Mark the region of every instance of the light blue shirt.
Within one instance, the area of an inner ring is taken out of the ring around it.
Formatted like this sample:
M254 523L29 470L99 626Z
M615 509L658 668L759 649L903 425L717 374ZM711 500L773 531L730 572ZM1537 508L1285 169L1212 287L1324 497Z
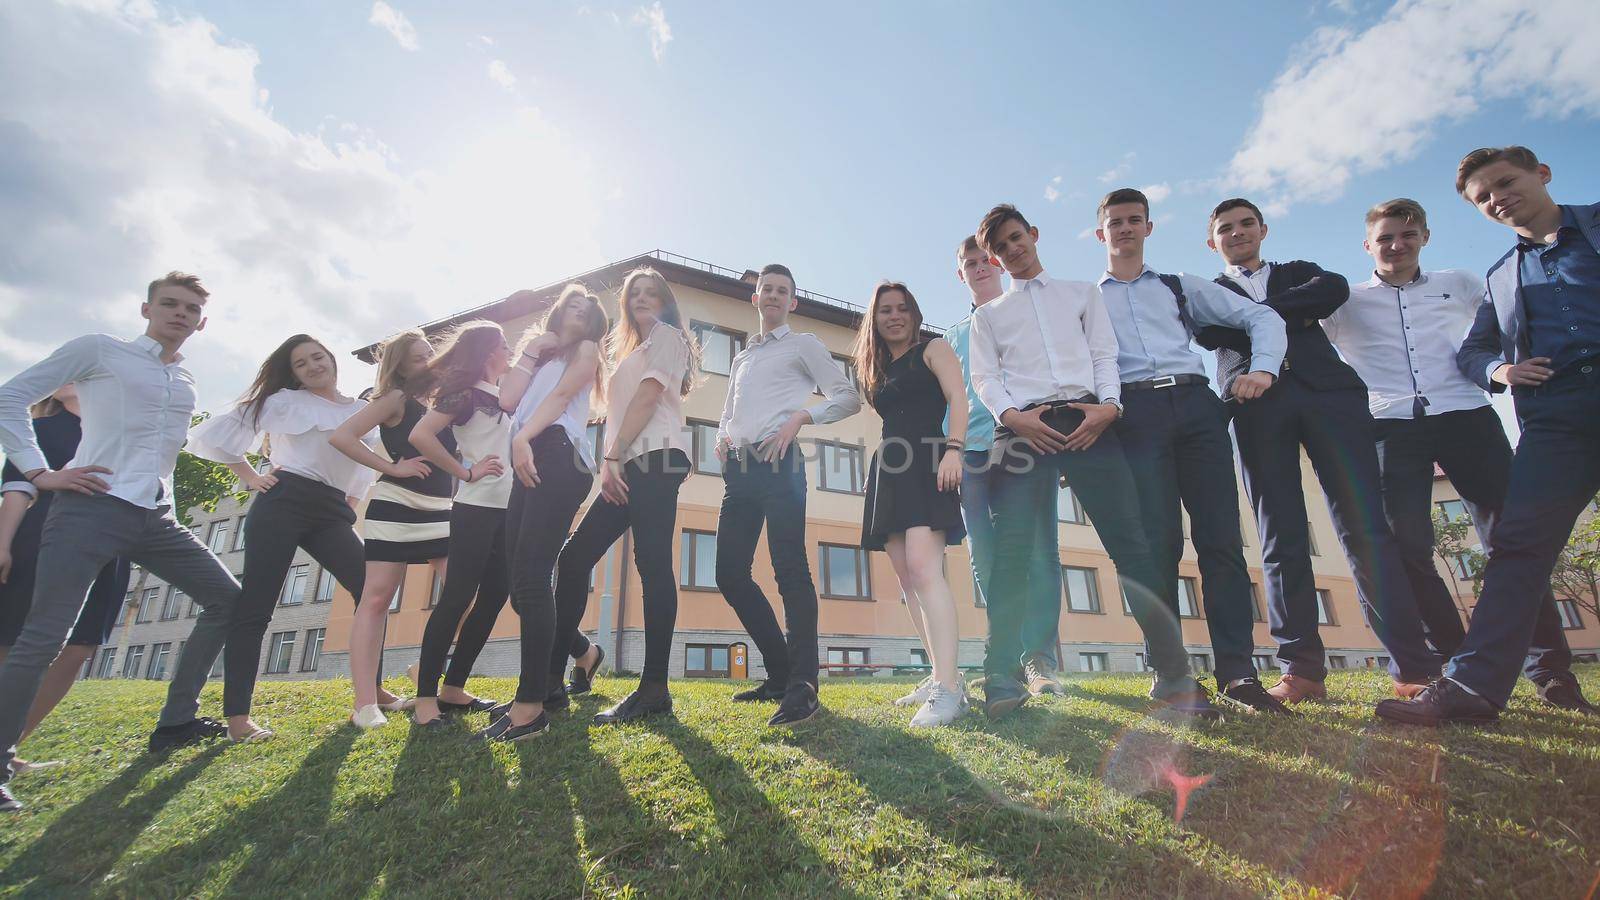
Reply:
M961 362L968 398L968 420L965 449L971 451L989 451L993 446L995 426L992 414L979 398L973 386L969 356L969 345L972 317L970 313L967 317L950 327L945 334L945 338ZM947 414L944 425L948 434L949 420Z
M1123 383L1143 381L1174 375L1205 375L1202 358L1191 344L1191 337L1180 316L1176 296L1148 264L1132 282L1118 280L1107 272L1098 281L1102 302L1112 322L1118 345L1118 366ZM1206 279L1180 273L1188 312L1196 326L1216 325L1245 330L1250 337L1252 352L1250 371L1279 372L1288 344L1283 320L1271 307L1254 303Z

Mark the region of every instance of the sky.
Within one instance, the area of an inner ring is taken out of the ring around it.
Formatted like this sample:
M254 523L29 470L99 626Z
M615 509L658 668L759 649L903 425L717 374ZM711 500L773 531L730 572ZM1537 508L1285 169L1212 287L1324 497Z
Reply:
M1307 258L1361 281L1371 273L1361 246L1363 211L1380 200L1409 195L1428 208L1433 237L1423 265L1481 272L1509 246L1508 236L1453 194L1454 165L1468 149L1526 143L1553 167L1558 201L1600 200L1594 149L1600 140L1600 20L1589 0L1422 0L1228 4L1116 4L900 2L794 4L631 2L0 0L0 379L84 331L137 335L144 284L169 268L199 272L212 292L208 328L185 347L206 409L237 396L265 354L287 335L306 331L345 351L401 329L657 247L739 270L781 260L795 270L801 287L860 303L884 277L908 282L934 325L964 316L968 297L954 275L954 248L995 202L1015 202L1041 230L1041 258L1056 277L1094 279L1105 263L1092 231L1095 202L1112 187L1143 187L1154 202L1149 261L1159 269L1213 275L1220 263L1204 244L1206 213L1221 198L1245 194L1267 210L1267 259ZM370 381L370 368L348 359L340 382L352 394Z

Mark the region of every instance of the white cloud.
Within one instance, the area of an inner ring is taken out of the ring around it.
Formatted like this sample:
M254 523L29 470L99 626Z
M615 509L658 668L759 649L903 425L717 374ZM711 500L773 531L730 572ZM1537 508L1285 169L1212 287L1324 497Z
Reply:
M1060 198L1061 194L1060 187L1062 183L1062 176L1058 175L1053 177L1044 189L1044 198L1048 201L1054 203Z
M1097 226L1088 226L1076 235L1077 239L1084 240L1094 239L1097 228Z
M501 87L509 91L514 89L517 83L517 79L503 60L495 59L488 64L487 71L488 77Z
M665 46L673 40L671 28L666 19L660 0L656 0L650 7L639 7L632 15L631 22L636 25L643 25L648 29L653 58L659 63L664 55Z
M41 2L0 5L0 154L7 176L0 180L0 232L8 237L0 258L0 380L71 336L93 330L132 336L143 328L137 311L147 280L172 268L197 272L212 290L208 328L185 347L208 409L239 393L266 351L287 335L304 330L345 351L393 332L600 264L598 211L604 202L586 147L528 106L475 133L430 171L405 171L379 137L349 123L330 122L314 133L290 129L264 104L255 48L226 40L209 21L133 5L82 8ZM370 371L342 355L347 391L370 381Z
M1108 183L1121 179L1131 170L1133 161L1136 156L1136 152L1130 151L1123 155L1118 165L1096 177L1101 183Z
M368 19L369 23L377 26L389 32L403 49L414 51L420 49L415 28L405 15L382 0L375 0Z
M1223 186L1264 197L1263 206L1283 210L1295 202L1326 200L1339 196L1353 177L1414 158L1443 124L1477 114L1487 102L1509 100L1527 114L1555 118L1600 114L1600 67L1594 63L1594 48L1600 45L1600 15L1595 15L1592 0L1401 0L1370 28L1321 28L1303 46L1289 51L1292 62L1275 80L1262 101L1261 113L1227 166Z
M1144 194L1151 205L1159 204L1171 196L1173 190L1169 183L1163 182L1156 184L1148 185L1138 189Z
M491 36L485 35L479 35L479 39L481 43L487 46L494 46L496 42Z

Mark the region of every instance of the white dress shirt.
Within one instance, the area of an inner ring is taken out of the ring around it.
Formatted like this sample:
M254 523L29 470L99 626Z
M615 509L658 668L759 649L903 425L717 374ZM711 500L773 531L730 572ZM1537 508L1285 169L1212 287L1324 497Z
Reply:
M693 455L691 435L685 428L681 388L689 366L690 354L683 332L667 323L658 321L646 339L619 362L608 383L608 419L613 428L619 427L638 389L645 380L654 380L663 388L641 429L629 445L618 450L617 457L622 462L652 451L679 449L688 457Z
M1014 279L1010 291L974 311L970 350L973 387L998 423L1004 411L1052 401L1072 400L1091 394L1102 402L1120 401L1120 379L1116 335L1097 288L1093 283L1055 279L1043 273L1029 280Z
M78 386L83 438L69 467L102 466L111 471L100 476L109 485L109 495L141 507L153 509L173 502L172 476L178 453L183 446L196 401L195 380L178 355L171 364L161 362L162 345L147 336L126 340L97 333L71 340L42 361L20 372L0 388L0 446L24 474L47 466L33 430L29 407L70 382Z
M544 399L553 392L567 368L566 359L556 358L544 363L536 370L513 415L512 426L513 435L526 425ZM593 472L595 466L594 451L587 431L592 391L592 386L579 391L568 404L553 424L562 427L586 467ZM509 457L501 461L510 469Z
M1192 336L1181 318L1175 295L1152 267L1146 265L1132 281L1123 281L1106 272L1096 284L1118 340L1120 377L1124 383L1146 381L1166 376L1206 374L1202 359L1191 343ZM1288 343L1283 319L1270 307L1252 302L1207 279L1181 273L1175 276L1182 287L1189 316L1196 326L1217 325L1246 331L1251 341L1250 371L1279 373Z
M1325 331L1340 353L1368 385L1370 410L1377 419L1412 419L1417 413L1432 414L1473 409L1488 405L1488 396L1459 371L1455 357L1484 299L1486 290L1480 277L1457 269L1420 273L1416 279L1398 288L1375 276L1363 284L1350 286L1350 299L1322 323Z
M1229 265L1224 268L1224 275L1240 286L1251 299L1258 303L1265 302L1268 296L1268 283L1272 267L1272 263L1263 263L1261 268L1253 272L1241 266Z
M248 416L242 406L235 406L226 413L205 420L190 432L187 449L196 456L224 464L247 462L245 454L259 447L264 435L267 439L269 460L273 467L334 487L350 497L362 497L376 479L377 473L334 448L328 438L343 422L368 404L355 398L343 403L331 401L305 390L287 389L271 394L261 406L259 416ZM372 449L378 446L379 431L376 427L360 438Z
M846 373L815 335L793 331L786 324L764 335L752 335L746 347L735 356L730 367L728 392L719 426L719 439L727 439L734 447L757 444L778 432L790 415L804 408L815 424L828 424L858 412L862 400ZM808 404L814 389L820 389L824 398Z

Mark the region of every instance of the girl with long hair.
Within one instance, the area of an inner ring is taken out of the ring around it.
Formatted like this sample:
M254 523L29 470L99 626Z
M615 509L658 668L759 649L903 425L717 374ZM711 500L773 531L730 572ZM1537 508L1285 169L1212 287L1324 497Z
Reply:
M600 494L560 553L556 565L556 645L560 648L562 635L576 632L586 607L592 569L627 528L632 528L635 562L642 582L645 624L645 659L639 688L617 705L594 716L595 724L621 723L672 710L667 671L677 610L677 587L671 560L679 489L690 470L690 442L681 402L693 387L698 369L697 349L686 331L676 298L665 278L651 268L638 268L625 277L618 300L622 315L606 341L612 372L607 385L609 411L606 447L600 469ZM565 667L565 652L556 652L550 659L552 678L558 682Z
M428 388L428 363L434 352L424 333L411 329L384 341L377 350L378 366L376 382L365 407L345 421L330 437L331 445L356 462L380 473L367 498L364 527L365 585L355 607L350 638L350 669L354 698L353 725L365 729L385 724L384 711L398 711L411 705L382 687L381 656L388 612L410 564L429 564L439 578L444 576L453 485L450 473L430 465L409 441L410 432L426 411L417 398ZM360 438L377 427L383 452L374 452Z
M605 377L599 346L609 324L597 297L582 284L566 287L545 318L541 333L528 340L501 385L500 408L513 412L512 465L516 477L508 504L506 533L511 563L511 597L522 622L520 679L516 695L505 714L477 735L485 741L520 741L547 731L546 701L556 694L551 706L565 705L566 692L550 689L550 659L557 639L552 585L555 563L577 510L593 485L594 454L586 431L592 397L603 400ZM594 645L577 662L587 681L598 667L604 653Z
M862 535L863 549L887 551L906 600L908 609L932 661L932 681L910 724L916 728L950 724L964 712L968 704L958 669L959 629L954 600L942 568L945 546L960 544L965 534L958 497L968 410L966 389L959 360L944 339L924 339L922 313L911 291L903 283L884 281L877 286L857 334L855 357L864 396L883 419L882 440L869 466ZM948 412L950 433L947 437L943 424Z
M285 340L263 363L249 389L228 412L205 420L190 431L187 448L194 455L225 464L255 496L243 524L246 546L242 589L230 625L224 655L224 709L230 738L237 742L269 738L272 734L249 717L263 640L296 550L302 547L354 597L362 597L366 570L362 542L355 530L355 504L371 485L374 473L331 446L331 434L368 404L338 391L336 358L318 339L300 333ZM264 474L253 469L245 457L265 436L271 470ZM360 437L370 447L378 440L375 430Z

